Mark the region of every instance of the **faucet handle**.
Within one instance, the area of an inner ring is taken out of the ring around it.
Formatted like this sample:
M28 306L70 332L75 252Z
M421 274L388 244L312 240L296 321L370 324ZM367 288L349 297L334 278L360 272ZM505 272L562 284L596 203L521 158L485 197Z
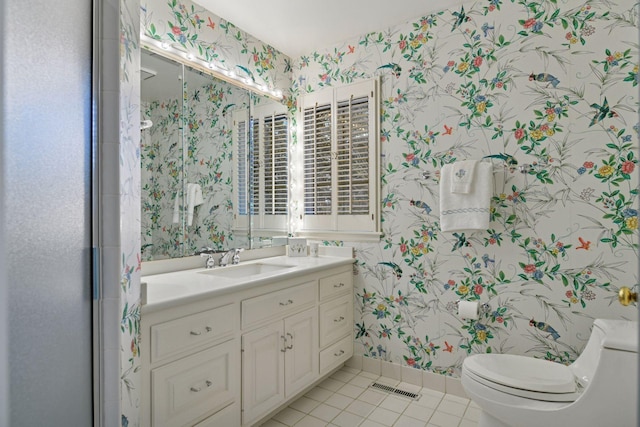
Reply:
M237 265L240 261L240 253L244 251L244 248L236 248L232 260L232 264Z

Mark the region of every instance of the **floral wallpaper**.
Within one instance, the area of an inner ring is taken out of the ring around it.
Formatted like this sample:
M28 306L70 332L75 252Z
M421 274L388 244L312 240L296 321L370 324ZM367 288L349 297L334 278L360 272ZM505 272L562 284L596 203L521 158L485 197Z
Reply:
M107 232L119 232L120 240L120 298L119 311L120 345L120 415L122 427L139 425L140 386L141 378L139 374L140 364L140 275L141 268L140 245L140 179L141 175L140 148L140 59L139 36L139 3L127 0L119 0L120 18L120 35L119 116L119 179L120 191L119 198L120 214L118 228ZM106 318L111 319L114 313L104 313Z
M568 363L576 359L586 344L593 318L637 318L636 309L619 305L615 297L620 286L638 287L638 46L637 4L632 1L562 1L484 0L422 16L407 23L367 34L293 60L293 96L374 76L381 78L382 201L384 237L380 243L324 242L356 247L356 353L442 374L458 376L463 358L472 353L508 352ZM472 234L440 232L438 175L442 166L458 160L487 158L495 167L490 229ZM456 301L477 301L481 306L478 320L464 320L457 315ZM531 165L524 174L517 167Z
M421 16L407 23L357 37L292 60L192 3L154 0L141 3L141 29L145 35L174 43L222 66L279 88L291 87L284 101L293 110L299 94L375 76L381 77L382 200L384 237L380 243L328 242L324 244L354 246L356 253L356 353L456 377L466 355L481 352L509 352L569 363L585 348L593 318L637 318L636 309L619 306L615 296L620 286L638 287L638 205L637 201L638 85L638 8L632 0L557 1L483 0ZM445 163L487 157L495 167L490 229L472 234L442 233L439 226L439 170ZM477 301L484 304L478 320L462 320L456 313L456 301ZM122 352L134 356L131 371L123 367L123 384L135 375L136 340ZM123 249L123 264L136 273L136 253ZM123 343L128 340L130 329L123 329ZM531 165L523 174L517 167Z
M162 99L143 104L142 116L153 121L153 127L142 131L141 152L142 170L142 261L192 255L204 246L218 250L248 246L246 233L233 232L233 147L232 143L233 111L249 108L249 94L223 81L213 80L202 87L188 88L190 79L185 80L185 113L179 99ZM183 183L195 183L201 186L204 203L194 208L192 224L183 223L186 215ZM179 200L178 221L175 221L176 196ZM181 132L184 127L184 151Z

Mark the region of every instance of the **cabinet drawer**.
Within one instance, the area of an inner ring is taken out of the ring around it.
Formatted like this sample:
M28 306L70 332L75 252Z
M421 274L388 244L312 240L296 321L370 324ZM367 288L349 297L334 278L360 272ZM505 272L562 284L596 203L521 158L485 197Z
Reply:
M232 337L235 331L237 323L237 308L235 304L229 304L224 306L152 326L151 331L151 362L154 363L168 357L194 349L206 344Z
M234 403L221 410L197 424L193 427L210 427L233 426L240 426L240 415L241 413L239 405L240 404Z
M353 275L351 271L344 272L319 279L319 286L320 300L323 301L336 295L351 292L352 287Z
M309 282L284 289L242 301L242 327L245 328L250 325L259 324L267 320L281 317L286 314L302 308L313 306L316 301L316 295L317 289L316 282Z
M353 327L353 305L351 295L324 303L320 307L319 311L320 327L320 347L324 347L346 334L348 334Z
M351 333L349 335L320 352L320 376L343 363L353 355L353 338Z
M236 339L227 342L155 369L151 371L152 409L152 423L154 427L174 427L187 425L194 420L208 413L217 411L234 402L238 395L239 380L240 374L238 366L239 354Z

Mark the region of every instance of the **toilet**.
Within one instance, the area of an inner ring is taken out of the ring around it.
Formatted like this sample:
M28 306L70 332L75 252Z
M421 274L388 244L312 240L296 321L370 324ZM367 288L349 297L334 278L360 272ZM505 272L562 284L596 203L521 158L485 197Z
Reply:
M522 356L503 354L479 354L467 357L463 362L461 380L466 394L482 409L478 427L603 427L636 427L638 422L638 322L634 321L596 319L594 323L590 338L583 352L574 363L568 366L545 360Z

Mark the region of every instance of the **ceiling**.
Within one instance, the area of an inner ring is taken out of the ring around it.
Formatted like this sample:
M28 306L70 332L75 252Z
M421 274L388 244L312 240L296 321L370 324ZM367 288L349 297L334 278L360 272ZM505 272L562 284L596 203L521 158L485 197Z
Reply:
M194 3L201 5L216 15L232 23L240 29L293 58L309 53L370 32L382 30L420 17L429 13L459 5L469 0L451 0L444 2L436 0L324 0L320 1L300 0L272 0L260 2L253 0L194 0Z

